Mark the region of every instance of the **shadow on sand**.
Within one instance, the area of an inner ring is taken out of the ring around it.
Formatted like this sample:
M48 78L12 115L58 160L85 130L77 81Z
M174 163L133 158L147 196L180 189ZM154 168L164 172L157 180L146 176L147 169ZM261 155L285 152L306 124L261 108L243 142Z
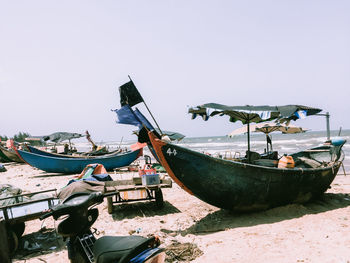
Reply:
M115 205L114 208L112 216L113 220L117 220L116 221L124 219L130 219L138 216L142 217L146 217L161 216L168 214L172 214L182 212L179 210L170 203L164 200L164 204L163 208L157 208L155 202L145 201L147 202L141 202L126 204Z
M55 177L62 177L67 176L78 175L75 173L76 174L72 174L56 173L51 173L43 171L40 174L32 176L32 178L40 178Z
M304 204L292 204L267 210L266 211L240 214L225 210L222 209L208 215L200 220L190 227L181 232L181 235L194 234L204 235L210 233L241 227L253 226L263 224L269 224L291 219L298 218L308 214L316 214L350 206L350 198L349 194L338 194L326 193L320 199ZM173 232L174 231L166 230L167 231Z
M40 259L40 255L50 254L51 253L60 251L66 249L66 245L61 236L57 234L55 229L41 229L41 230L22 236L19 241L19 246L12 259L21 260L25 260L36 257Z

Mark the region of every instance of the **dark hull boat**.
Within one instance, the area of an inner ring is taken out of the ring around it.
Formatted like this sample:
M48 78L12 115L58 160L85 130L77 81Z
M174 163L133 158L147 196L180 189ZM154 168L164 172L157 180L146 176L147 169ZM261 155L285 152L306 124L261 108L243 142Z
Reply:
M265 159L255 160L251 164L242 159L234 161L217 158L178 146L159 139L150 131L149 136L154 150L159 158L161 163L175 182L190 194L194 195L203 201L220 208L238 211L250 211L263 210L292 203L304 203L323 194L329 187L336 175L345 156L341 150L342 145L337 147L330 145L303 151L292 155L293 159L297 160L295 168L285 168L269 167L264 164L277 163L277 160Z
M89 157L71 158L48 156L42 155L20 150L16 150L18 154L24 161L32 166L47 172L58 173L72 174L76 173L80 173L87 165L96 163L101 164L109 171L117 168L127 166L130 164L140 156L142 155L142 148L134 151L118 152L113 154L109 154L102 156L98 156L93 158Z
M18 156L14 150L5 148L6 147L0 146L0 150L9 160L14 162L23 163L24 161Z
M3 153L1 149L0 150L0 162L10 162L13 160L11 160Z

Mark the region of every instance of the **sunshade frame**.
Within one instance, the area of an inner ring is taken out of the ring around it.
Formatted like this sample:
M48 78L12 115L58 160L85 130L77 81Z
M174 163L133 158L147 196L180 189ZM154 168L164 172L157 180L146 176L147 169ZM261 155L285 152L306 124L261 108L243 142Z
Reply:
M258 123L274 120L277 122L284 123L284 122L288 123L292 120L296 120L301 118L305 118L306 116L315 115L322 111L322 109L299 105L267 106L269 105L255 106L250 105L242 106L231 106L215 103L208 103L196 107L190 108L188 112L192 114L192 120L198 115L202 116L204 120L208 120L209 118L217 115L221 116L228 115L230 118L230 122L240 121L244 124L247 124L248 157L248 161L250 164L250 122Z

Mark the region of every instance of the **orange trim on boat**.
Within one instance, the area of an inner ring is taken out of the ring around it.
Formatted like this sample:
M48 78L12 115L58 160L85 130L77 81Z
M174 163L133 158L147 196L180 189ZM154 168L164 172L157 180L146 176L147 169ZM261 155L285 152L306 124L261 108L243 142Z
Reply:
M17 150L16 146L15 146L13 143L12 148L20 159L24 161L23 162L31 166L31 165L24 160Z
M189 189L180 181L178 179L174 174L170 167L169 166L161 150L162 147L166 145L166 143L156 137L153 132L149 131L148 134L153 147L158 157L161 164L166 170L171 178L183 189L190 194L193 195L192 191Z

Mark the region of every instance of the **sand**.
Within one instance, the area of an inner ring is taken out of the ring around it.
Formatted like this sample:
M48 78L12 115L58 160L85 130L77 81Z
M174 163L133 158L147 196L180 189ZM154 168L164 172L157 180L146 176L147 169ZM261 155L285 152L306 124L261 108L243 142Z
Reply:
M93 226L99 230L99 237L105 235L122 235L137 234L145 236L155 234L161 238L161 247L169 248L167 260L169 262L305 262L350 262L350 172L346 177L341 170L330 188L321 200L302 205L298 204L293 204L260 212L245 214L237 214L216 208L188 194L174 183L172 188L163 189L165 204L163 209L157 210L154 202L140 202L116 207L113 214L108 214L106 202L98 206L101 215ZM54 235L55 221L50 217L44 221L34 220L26 222L26 228L21 244L28 240L27 245L32 246L34 240L38 245L40 252L36 252L26 249L19 249L14 258L13 262L68 262L66 249L63 242ZM74 175L65 175L49 174L31 167L25 164L6 164L7 171L0 174L0 184L8 183L20 188L25 192L31 192L63 187ZM122 175L111 173L113 179L133 176L130 172Z

